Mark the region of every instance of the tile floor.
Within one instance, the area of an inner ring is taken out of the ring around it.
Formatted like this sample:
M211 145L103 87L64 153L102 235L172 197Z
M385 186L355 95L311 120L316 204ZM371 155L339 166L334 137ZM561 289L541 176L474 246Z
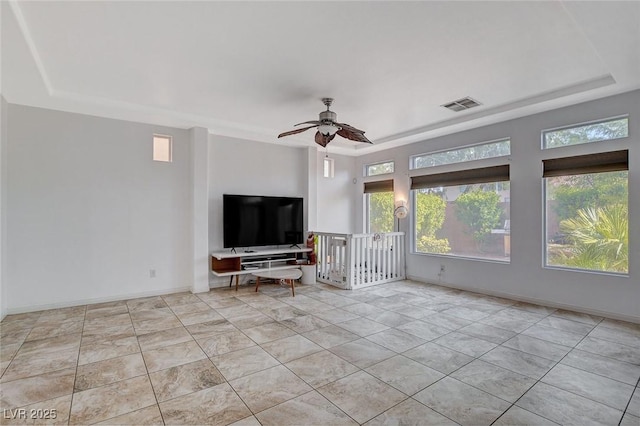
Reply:
M430 424L447 425L571 424L640 425L640 325L408 281L345 292L325 285L300 286L293 299L288 288L265 284L257 294L250 285L236 291L224 288L197 295L185 293L8 316L0 325L0 404L2 424L25 424L55 412L55 419L39 419L35 423L76 424L137 424L336 425Z

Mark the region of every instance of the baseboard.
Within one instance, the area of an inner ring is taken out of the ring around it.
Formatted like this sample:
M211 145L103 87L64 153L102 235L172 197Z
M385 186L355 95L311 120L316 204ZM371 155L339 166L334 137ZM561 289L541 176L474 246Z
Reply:
M192 290L191 286L179 287L165 290L141 292L124 294L113 296L87 299L49 304L26 306L7 309L7 315L17 314L36 311L54 309L85 305L132 299L164 295L183 292Z
M504 292L487 290L482 288L477 288L469 286L440 282L431 282L425 281L423 277L410 276L406 279L422 283L478 293L493 296L505 298L512 300L546 306L561 309L573 311L596 316L636 323L640 323L640 317L625 315L593 309L586 308L579 306L559 303L547 300L523 296Z

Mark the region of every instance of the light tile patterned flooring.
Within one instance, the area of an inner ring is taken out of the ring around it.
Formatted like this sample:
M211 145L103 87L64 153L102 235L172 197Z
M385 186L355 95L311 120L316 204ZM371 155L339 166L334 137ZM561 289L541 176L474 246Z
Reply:
M279 285L266 285L256 294L251 286L244 286L237 292L227 287L196 295L185 293L8 316L0 325L0 406L3 424L29 423L10 418L24 412L28 418L56 410L55 424L208 424L267 425L440 424L444 425L573 424L640 425L640 325L434 286L405 281L354 291L343 291L320 284L298 287L296 298Z

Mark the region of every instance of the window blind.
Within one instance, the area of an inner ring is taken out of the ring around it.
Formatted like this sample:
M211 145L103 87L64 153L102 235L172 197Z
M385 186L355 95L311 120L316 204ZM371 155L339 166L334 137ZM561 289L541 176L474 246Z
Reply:
M619 171L628 170L628 150L617 151L559 158L543 160L543 177L554 177L558 176Z
M369 182L365 182L364 187L364 193L390 192L394 191L393 179L386 180Z
M415 176L411 178L411 190L444 186L452 186L505 181L509 181L509 165L497 166L464 170L458 171L426 175Z

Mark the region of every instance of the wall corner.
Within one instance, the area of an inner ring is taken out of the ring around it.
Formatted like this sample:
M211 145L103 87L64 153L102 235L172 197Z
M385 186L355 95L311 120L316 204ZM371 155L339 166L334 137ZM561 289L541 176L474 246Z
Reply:
M208 215L209 193L209 154L208 129L200 127L194 127L189 130L190 153L191 157L192 221L192 277L191 288L193 293L209 292L209 243L208 239L209 231Z

